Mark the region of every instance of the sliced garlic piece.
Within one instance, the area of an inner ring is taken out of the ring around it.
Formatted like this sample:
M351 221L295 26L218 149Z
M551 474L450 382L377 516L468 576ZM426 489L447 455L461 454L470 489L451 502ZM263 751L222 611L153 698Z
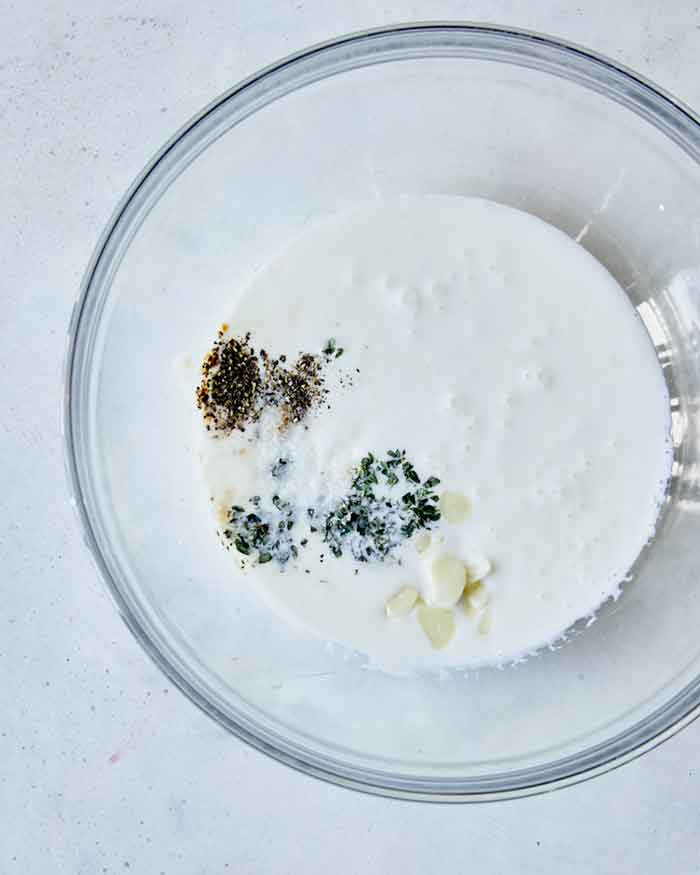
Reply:
M481 611L472 604L468 597L467 598L466 593L462 601L462 606L464 611L466 615L472 619L476 619Z
M415 605L419 595L416 589L411 586L404 586L385 602L385 608L387 617L394 618L407 616L411 611Z
M469 499L463 493L446 491L440 495L440 509L442 517L449 523L454 524L464 522L467 518L470 512L471 507Z
M464 563L465 565L469 581L480 581L492 571L492 563L485 557L476 556L469 559Z
M492 623L490 610L485 610L478 624L477 629L479 636L486 636L490 632Z
M468 601L471 606L477 609L483 608L489 601L489 595L486 586L480 581L475 581L467 584L465 588L465 601Z
M430 548L431 542L431 535L425 531L415 536L414 542L416 549L419 554L423 554Z
M464 563L455 557L448 554L446 554L433 561L431 568L432 587L431 592L431 602L437 606L446 608L454 606L461 598L467 579Z
M452 610L429 605L421 604L418 608L418 619L423 630L435 649L443 649L451 642L456 630L454 615Z

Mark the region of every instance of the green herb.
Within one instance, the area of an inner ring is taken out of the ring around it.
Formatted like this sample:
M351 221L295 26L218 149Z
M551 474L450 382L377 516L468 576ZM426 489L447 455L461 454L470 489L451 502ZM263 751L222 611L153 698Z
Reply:
M302 528L313 534L320 532L332 556L341 557L346 551L358 562L383 561L393 558L397 548L420 529L428 529L440 519L438 496L433 490L441 481L433 475L422 481L412 461L407 458L405 450L393 449L382 459L369 452L360 461L353 474L348 493L329 510L307 507L301 514ZM309 538L304 536L297 544L293 534L299 513L290 502L275 493L265 504L259 495L250 497L247 508L241 504L231 506L223 536L242 555L259 564L266 564L274 560L281 566L299 555L299 549L308 547ZM288 458L279 458L270 468L271 476L276 479L284 477L291 463Z
M247 541L241 536L236 536L234 543L238 552L239 552L247 556L250 552L250 547Z
M431 491L440 481L436 476L429 477L422 485L419 475L403 450L389 450L386 460L377 460L371 452L360 461L352 481L349 493L326 516L324 522L324 539L334 556L340 557L346 547L356 560L363 562L386 559L405 540L421 529L429 527L440 519L437 496ZM410 488L397 498L392 491L400 482L401 475ZM383 477L384 483L380 482L379 474Z
M285 458L279 458L273 465L271 469L271 473L273 478L279 478L283 476L287 473L287 467L289 460Z
M343 355L344 351L344 347L338 347L337 342L335 338L329 338L322 351L322 354L328 358L332 357L336 359Z
M232 542L238 552L256 559L258 564L266 564L274 559L282 566L291 558L298 556L298 551L289 534L295 523L294 512L290 503L281 499L279 495L274 495L272 499L273 509L263 509L260 496L254 496L249 499L250 506L254 509L247 513L241 505L233 505L229 511L228 524L223 533L227 541Z
M405 478L410 482L418 484L421 482L419 477L413 465L407 461L402 462L402 468Z

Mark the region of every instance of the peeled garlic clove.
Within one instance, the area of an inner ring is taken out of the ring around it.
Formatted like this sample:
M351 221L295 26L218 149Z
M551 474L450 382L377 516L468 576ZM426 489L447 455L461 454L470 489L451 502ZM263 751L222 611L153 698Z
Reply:
M424 554L429 548L431 544L431 536L426 532L422 532L417 535L414 540L415 545L416 549L419 554Z
M468 498L463 493L444 491L440 497L440 507L441 515L447 523L455 524L463 522L466 520L470 512L471 506Z
M491 612L487 609L483 614L478 624L477 629L479 636L486 636L489 632L491 628Z
M394 618L407 616L411 611L415 605L418 598L418 592L413 586L404 586L385 602L385 608L387 617Z
M443 649L451 642L456 630L454 615L452 610L429 605L421 604L418 609L418 619L423 630L435 649Z
M469 559L464 563L465 565L469 581L480 581L492 571L492 564L487 558L477 556Z
M469 603L472 608L479 609L485 607L489 600L489 595L486 587L481 581L469 582L465 588L465 603Z
M431 592L431 602L440 607L452 607L457 603L462 595L467 580L465 566L459 559L448 554L438 558L432 563L431 570L432 585Z
M478 608L474 606L466 595L463 599L462 604L465 614L472 619L476 619L480 612Z

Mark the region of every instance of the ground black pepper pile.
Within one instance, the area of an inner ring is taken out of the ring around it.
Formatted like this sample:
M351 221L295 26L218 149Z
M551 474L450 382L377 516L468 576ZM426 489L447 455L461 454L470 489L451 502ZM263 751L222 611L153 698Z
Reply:
M301 354L291 369L284 368L285 357L275 360L270 359L263 349L261 356L265 366L266 379L264 391L269 398L269 403L280 407L282 415L281 428L286 428L289 424L300 422L312 407L318 403L328 391L324 389L320 360L315 356L307 353Z
M320 403L327 393L323 383L321 357L303 352L291 367L286 367L286 355L274 360L264 349L257 353L250 344L250 335L226 338L228 326L224 325L218 333L217 339L202 365L202 380L196 391L197 406L201 409L207 429L227 434L235 430L244 431L247 424L255 422L267 407L278 407L281 414L280 428L285 430L290 424L300 422L313 407Z
M249 342L250 334L241 339L234 337L224 341L225 329L221 329L212 349L207 355L202 365L202 380L196 391L197 403L203 414L206 427L227 433L235 429L243 430L245 423L256 416L262 380L258 359Z

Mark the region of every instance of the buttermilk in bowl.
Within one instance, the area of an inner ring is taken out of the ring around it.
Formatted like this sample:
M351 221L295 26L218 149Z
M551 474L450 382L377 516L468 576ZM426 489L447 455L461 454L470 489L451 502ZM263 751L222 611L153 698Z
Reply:
M376 201L310 228L255 275L234 310L216 332L195 395L202 425L201 457L221 540L237 569L279 618L366 655L376 666L399 670L511 663L561 639L568 628L613 596L653 533L668 482L671 460L669 399L661 370L643 323L612 276L580 245L538 218L487 200L443 196L408 196Z

